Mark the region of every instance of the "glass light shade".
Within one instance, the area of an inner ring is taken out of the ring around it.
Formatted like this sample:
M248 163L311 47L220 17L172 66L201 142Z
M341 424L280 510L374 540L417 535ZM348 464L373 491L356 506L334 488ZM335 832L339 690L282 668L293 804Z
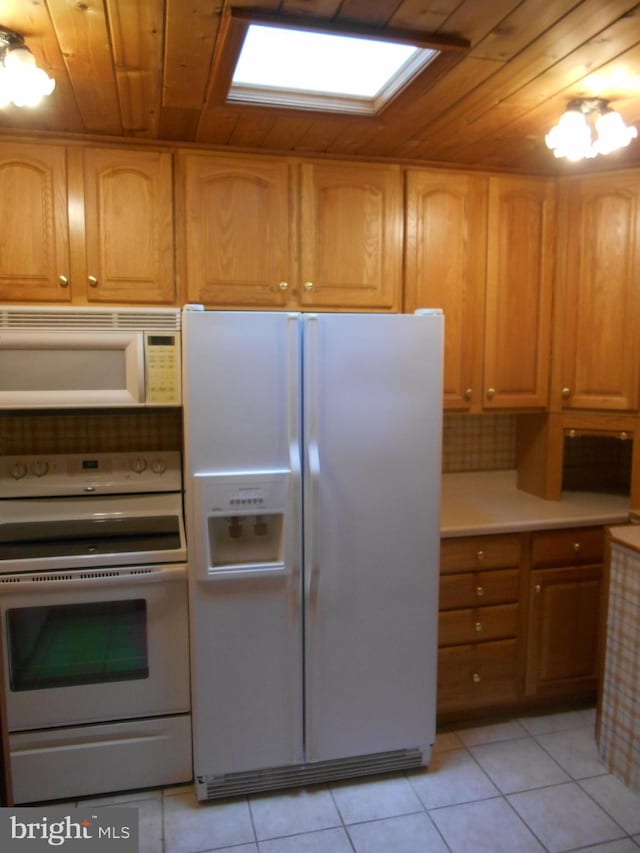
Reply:
M591 135L591 131L584 115L581 111L574 109L569 109L561 117L557 125L553 127L545 137L546 146L553 150L556 158L564 157L573 161L595 156Z
M44 96L50 95L55 86L55 80L51 78L41 69L36 66L35 59L27 48L17 48L12 50L8 50L5 56L3 66L0 66L0 106L7 106L10 101L20 107L37 105Z
M627 126L618 112L610 110L599 116L596 122L597 139L595 143L598 153L605 155L628 145L632 139L637 137L637 129L633 126Z
M9 105L11 101L11 92L9 76L5 68L0 63L0 109Z

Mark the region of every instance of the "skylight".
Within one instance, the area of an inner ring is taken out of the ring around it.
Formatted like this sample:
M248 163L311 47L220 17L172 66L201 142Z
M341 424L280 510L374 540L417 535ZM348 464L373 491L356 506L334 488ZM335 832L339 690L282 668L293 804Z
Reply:
M374 114L416 74L440 53L436 50L419 48L410 44L272 26L252 24L248 28L232 80L227 101L343 112Z

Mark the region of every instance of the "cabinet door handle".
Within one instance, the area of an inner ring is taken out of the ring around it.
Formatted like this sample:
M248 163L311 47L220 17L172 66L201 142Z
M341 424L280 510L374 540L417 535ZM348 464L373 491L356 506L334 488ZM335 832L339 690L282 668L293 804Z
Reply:
M475 593L477 597L483 597L485 593L485 589L481 586L477 586L475 590Z
M305 281L303 286L306 291L310 291L312 290L314 286L312 281Z
M94 276L89 274L88 278L88 282L91 287L97 287L98 285L98 279Z
M280 281L279 283L279 287L282 291L286 291L288 288L288 282L284 281Z
M481 677L479 673L473 673L472 677L472 681L477 684L478 683L480 683L481 679Z
M465 400L470 402L473 396L473 391L470 387L465 390L463 395Z
M496 389L491 387L489 388L488 388L486 393L487 399L492 400L494 397L496 393Z
M561 392L563 400L564 399L566 399L570 397L571 393L571 389L568 387L563 387Z
M573 549L576 553L580 551L582 546L580 542L574 542L573 545Z
M534 590L536 593L540 593L541 591L541 586L540 584L536 584L534 588Z
M478 621L477 620L474 624L474 629L476 633L482 632L483 628L482 623Z
M69 286L69 281L68 277L64 275L60 275L58 280L60 285L60 286L65 288Z
M478 550L476 556L477 560L481 561L484 560L485 554L486 553L482 550Z

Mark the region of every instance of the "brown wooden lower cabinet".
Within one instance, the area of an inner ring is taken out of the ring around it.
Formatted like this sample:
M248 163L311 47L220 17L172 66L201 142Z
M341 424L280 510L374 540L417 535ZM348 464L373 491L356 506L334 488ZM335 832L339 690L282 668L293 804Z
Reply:
M603 570L604 532L600 527L570 529L534 534L532 544L532 566L529 582L529 607L527 653L526 695L531 697L576 700L595 697L597 685L601 595Z
M549 708L596 697L605 531L600 526L445 539L441 540L441 557L437 709L439 720L465 716L480 716L510 710Z
M513 704L519 696L522 638L522 537L518 534L464 537L442 540L441 547L440 608L439 623L438 712L440 717L461 712L474 713L490 707Z
M438 655L438 712L475 711L504 703L514 703L518 697L518 643L516 639L501 640L440 648Z

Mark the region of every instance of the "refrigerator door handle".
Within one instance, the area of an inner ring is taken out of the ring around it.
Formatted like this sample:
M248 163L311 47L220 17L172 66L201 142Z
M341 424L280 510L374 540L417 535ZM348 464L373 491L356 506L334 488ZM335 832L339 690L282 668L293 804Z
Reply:
M318 442L319 434L319 396L320 392L319 375L319 332L318 315L309 314L304 317L305 327L305 403L305 434L307 450L307 465L308 483L306 495L307 503L305 508L306 530L305 548L306 580L306 602L311 612L316 608L320 573L318 548L321 462Z
M287 383L286 399L287 409L287 422L290 475L287 513L288 517L285 561L289 571L289 607L292 618L297 617L300 597L301 553L301 522L302 484L300 438L300 387L301 383L300 366L300 314L291 312L288 316L286 337Z
M320 457L317 443L313 441L308 444L309 476L309 483L307 523L308 527L307 546L307 588L306 593L307 603L311 612L315 609L317 603L320 568L318 560L318 517L320 474Z

